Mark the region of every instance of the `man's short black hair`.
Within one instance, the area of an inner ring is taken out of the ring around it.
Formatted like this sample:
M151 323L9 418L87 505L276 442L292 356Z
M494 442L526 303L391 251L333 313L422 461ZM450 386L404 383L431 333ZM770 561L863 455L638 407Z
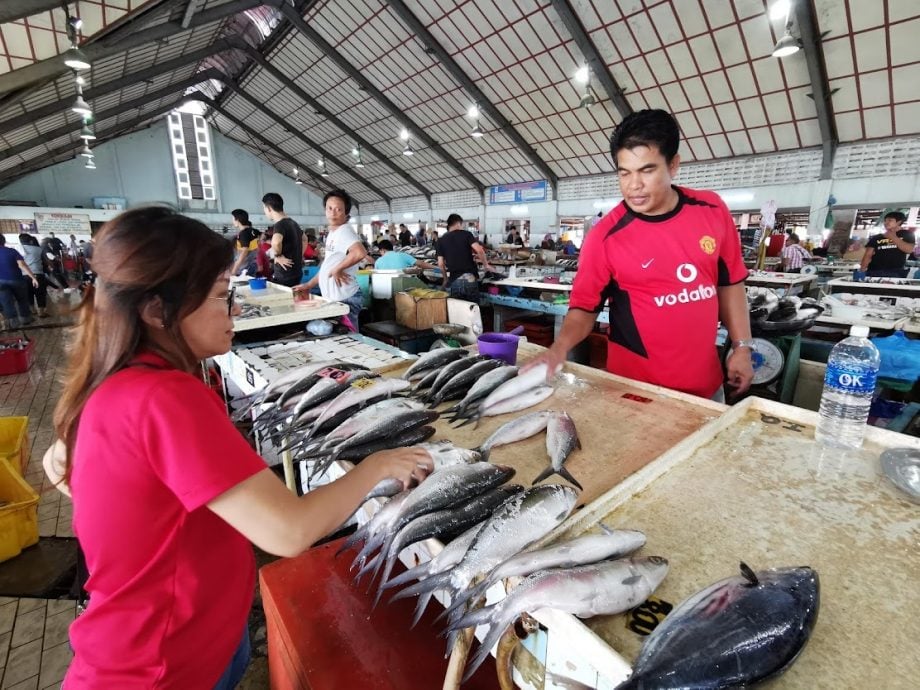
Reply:
M382 240L378 242L378 248L387 251L393 251L394 247L391 241L387 240Z
M886 220L890 218L895 219L899 223L903 223L907 221L907 216L903 212L899 211L894 211L887 213L884 217Z
M350 214L353 202L351 197L346 191L339 189L334 189L323 196L323 204L324 208L329 198L338 198L343 201L345 213Z
M249 218L248 211L241 209L234 209L231 213L235 220L241 224L247 226L251 225Z
M675 118L669 112L659 109L645 109L630 114L616 127L611 137L611 153L615 164L618 152L623 149L632 149L639 146L656 147L664 157L667 162L671 162L678 151L680 139L679 127Z
M406 230L408 229L406 225L404 223L400 223L399 227L402 229Z
M458 214L454 213L448 216L447 221L447 227L449 228L458 223L462 223L463 221L462 217Z
M789 233L788 238L792 243L798 243L800 240L799 236L795 233Z
M283 199L278 193L266 193L262 198L263 205L276 212L280 213L284 211L284 204Z

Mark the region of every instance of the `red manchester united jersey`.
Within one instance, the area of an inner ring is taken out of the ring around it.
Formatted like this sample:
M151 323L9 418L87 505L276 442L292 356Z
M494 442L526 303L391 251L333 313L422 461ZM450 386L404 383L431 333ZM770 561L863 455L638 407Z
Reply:
M608 347L607 369L615 374L710 398L722 383L722 373L715 344L718 316L717 287L739 283L748 276L741 255L739 235L724 202L713 192L675 187L680 199L674 211L658 216L648 216L632 211L622 202L592 228L581 250L579 266L570 299L570 307L597 313L608 303L611 323Z

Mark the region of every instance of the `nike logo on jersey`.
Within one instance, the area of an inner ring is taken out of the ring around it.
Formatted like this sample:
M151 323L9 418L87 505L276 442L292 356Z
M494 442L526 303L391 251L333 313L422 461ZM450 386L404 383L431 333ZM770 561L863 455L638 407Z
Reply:
M651 264L654 260L654 258L653 258L642 264L641 265L642 269L647 269Z

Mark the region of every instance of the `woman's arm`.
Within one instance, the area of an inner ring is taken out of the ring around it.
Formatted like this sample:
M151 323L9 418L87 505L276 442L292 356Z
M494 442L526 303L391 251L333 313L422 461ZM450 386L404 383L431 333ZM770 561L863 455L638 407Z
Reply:
M420 448L402 448L373 454L337 481L319 488L302 497L296 497L267 467L206 504L211 510L264 551L283 557L296 556L342 525L360 504L371 488L384 478L392 477L402 480L407 487L412 479L423 480L432 467L431 456Z

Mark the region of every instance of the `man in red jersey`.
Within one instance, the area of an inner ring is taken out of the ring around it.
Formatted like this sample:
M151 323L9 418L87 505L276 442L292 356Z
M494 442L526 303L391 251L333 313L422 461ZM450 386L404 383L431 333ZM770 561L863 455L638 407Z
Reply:
M727 365L727 381L737 395L747 390L753 377L751 337L744 283L747 273L742 260L738 232L724 202L713 192L687 189L671 184L679 168L679 130L675 118L663 110L643 110L627 116L612 134L611 148L624 200L593 227L584 244L570 300L570 308L558 338L541 360L560 366L571 349L591 333L598 313L609 303L611 325L608 346L607 370L614 374L722 401L722 371L715 343L718 321L727 328L733 349Z

